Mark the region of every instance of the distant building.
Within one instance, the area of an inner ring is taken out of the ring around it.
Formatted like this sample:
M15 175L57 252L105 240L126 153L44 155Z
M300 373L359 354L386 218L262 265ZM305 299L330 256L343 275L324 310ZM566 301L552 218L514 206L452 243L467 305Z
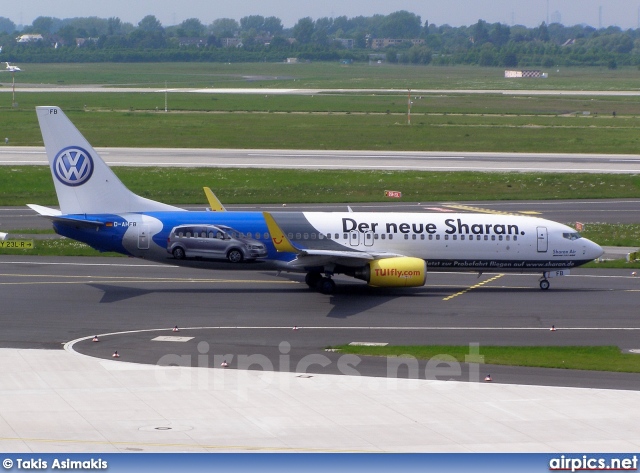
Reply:
M408 42L413 44L411 45L420 45L425 43L424 39L415 38L413 39L404 39L382 38L372 38L371 41L371 49L383 49L390 46L396 46Z
M99 38L77 38L75 39L76 45L76 47L81 47L87 44L92 43L97 43Z
M346 49L353 49L355 44L355 40L354 39L346 38L336 38L335 41L339 43Z
M39 41L43 40L43 38L41 34L24 34L16 38L17 43L26 43Z
M229 38L221 38L220 42L221 42L222 47L242 47L242 40L239 38L235 37L231 37Z
M202 47L207 45L207 39L205 38L193 38L181 37L183 38L178 38L178 42L179 46L183 47L186 46L191 46Z
M538 70L505 70L504 77L507 78L547 78L548 76L547 74L542 72Z

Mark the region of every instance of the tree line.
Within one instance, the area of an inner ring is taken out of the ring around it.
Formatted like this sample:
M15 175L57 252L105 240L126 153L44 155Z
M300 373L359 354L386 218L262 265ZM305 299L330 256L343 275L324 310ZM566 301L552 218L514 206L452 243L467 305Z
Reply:
M511 26L500 23L488 23L482 20L468 26L434 25L411 12L399 11L388 15L324 18L301 18L292 28L285 28L279 18L250 15L240 19L220 18L205 26L197 17L185 20L178 25L164 27L154 15L145 16L137 25L120 21L118 17L106 18L91 17L62 19L40 16L19 32L11 20L0 16L0 59L15 62L105 62L220 61L229 62L282 61L289 56L304 60L332 60L369 61L372 57L394 63L449 65L458 64L507 67L604 66L611 68L626 65L640 66L640 29L623 30L619 27L595 28L585 25L565 26L558 23L544 24L531 28L519 25ZM383 49L371 49L375 38L418 41L397 42ZM24 34L41 34L43 40L19 44L15 38Z

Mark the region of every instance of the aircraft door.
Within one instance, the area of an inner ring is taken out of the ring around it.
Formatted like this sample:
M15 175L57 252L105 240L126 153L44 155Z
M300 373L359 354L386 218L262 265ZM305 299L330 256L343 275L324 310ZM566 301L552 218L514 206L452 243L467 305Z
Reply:
M150 232L149 225L143 224L137 226L138 230L138 249L144 250L148 250L150 245L149 240L149 234Z
M363 234L364 241L364 245L367 246L373 246L374 240L374 232L372 231L368 231Z
M358 246L360 243L360 232L359 232L355 230L351 230L349 234L349 241L351 246Z
M537 251L540 252L547 252L548 248L547 228L545 227L537 227Z

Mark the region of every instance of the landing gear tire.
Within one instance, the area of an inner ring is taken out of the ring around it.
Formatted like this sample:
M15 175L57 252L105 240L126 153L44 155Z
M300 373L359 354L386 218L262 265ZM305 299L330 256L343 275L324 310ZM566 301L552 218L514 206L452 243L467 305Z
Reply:
M239 263L243 261L243 255L241 251L236 249L232 249L227 255L227 258L229 262L234 263Z
M184 259L185 257L185 251L180 247L176 247L173 251L172 253L175 259L180 260Z
M322 275L318 272L310 272L306 274L305 279L305 283L310 287L308 288L314 289L318 287L318 282L322 279Z
M322 277L318 282L316 287L320 293L327 295L333 294L336 288L335 282L331 278Z
M548 290L550 286L550 282L546 279L544 279L540 281L540 289L544 290Z

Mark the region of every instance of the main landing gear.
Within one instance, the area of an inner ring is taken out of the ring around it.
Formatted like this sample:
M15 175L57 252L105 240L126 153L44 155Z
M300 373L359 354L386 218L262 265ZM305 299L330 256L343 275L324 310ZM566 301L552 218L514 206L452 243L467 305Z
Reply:
M315 289L324 294L333 294L335 291L336 285L334 281L328 276L322 276L322 274L318 272L308 272L305 277L305 282L309 287L311 289Z
M544 290L548 290L550 286L550 282L543 276L543 278L541 278L539 283L540 287L540 289Z

